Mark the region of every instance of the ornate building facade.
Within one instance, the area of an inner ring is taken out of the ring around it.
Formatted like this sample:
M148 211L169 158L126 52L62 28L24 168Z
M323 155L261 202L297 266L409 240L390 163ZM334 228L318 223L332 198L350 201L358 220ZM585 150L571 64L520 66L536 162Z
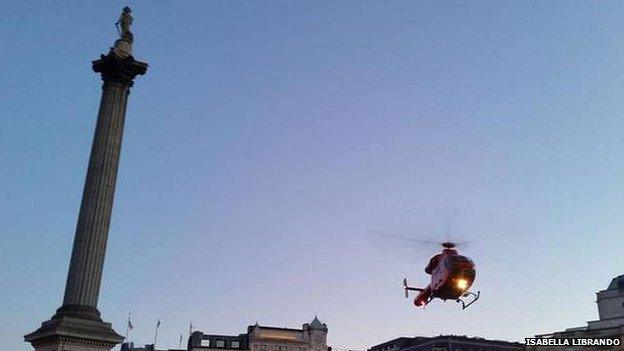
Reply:
M547 334L537 335L536 338L560 338L564 339L581 338L593 338L616 337L620 339L622 344L624 344L624 274L612 279L607 289L597 292L598 320L590 321L585 326L569 328L563 331ZM526 348L533 351L546 350L553 351L562 350L570 351L579 350L605 350L605 347L597 348L585 346L534 346ZM620 346L614 349L620 350L624 350L624 346Z
M247 333L235 335L225 335L205 334L200 331L193 332L189 337L186 351L310 351L332 351L327 345L327 337L328 329L326 324L321 322L316 316L312 322L303 324L301 329L297 329L262 326L257 323L247 328ZM124 343L121 351L156 351L153 345L146 345L142 347L136 347L132 344Z
M223 349L236 350L261 351L328 351L327 340L328 329L326 324L321 323L316 316L312 322L303 324L301 329L297 329L262 326L257 323L247 328L247 333L235 336L229 335L219 335L207 334L197 331L193 333L189 339L188 347L188 351L222 351Z

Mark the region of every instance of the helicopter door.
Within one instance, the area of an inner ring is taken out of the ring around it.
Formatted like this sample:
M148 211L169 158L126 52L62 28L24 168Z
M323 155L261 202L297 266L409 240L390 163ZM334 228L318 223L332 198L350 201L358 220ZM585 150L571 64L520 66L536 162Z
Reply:
M435 290L440 288L444 285L446 278L448 270L448 261L446 257L440 260L434 269L432 273L432 277L431 284L433 289Z

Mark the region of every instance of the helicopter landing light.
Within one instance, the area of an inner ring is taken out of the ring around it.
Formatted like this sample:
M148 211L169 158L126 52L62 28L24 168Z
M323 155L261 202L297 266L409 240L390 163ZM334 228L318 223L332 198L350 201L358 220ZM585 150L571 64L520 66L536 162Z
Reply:
M465 279L458 279L456 282L457 287L462 290L465 290L468 286L468 281Z

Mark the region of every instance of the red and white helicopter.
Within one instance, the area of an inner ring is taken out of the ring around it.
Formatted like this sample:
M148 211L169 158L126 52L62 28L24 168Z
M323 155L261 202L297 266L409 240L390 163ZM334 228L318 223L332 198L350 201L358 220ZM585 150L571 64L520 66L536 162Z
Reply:
M427 287L421 288L412 287L408 286L407 279L404 279L403 284L406 298L409 298L409 291L417 291L418 293L414 300L414 304L419 307L424 306L436 298L444 300L454 300L462 305L462 309L466 309L480 298L480 292L473 293L469 290L474 282L476 275L475 265L471 259L465 256L458 254L455 243L451 242L445 242L440 244L443 248L442 252L432 257L425 269L426 273L431 275L431 281Z

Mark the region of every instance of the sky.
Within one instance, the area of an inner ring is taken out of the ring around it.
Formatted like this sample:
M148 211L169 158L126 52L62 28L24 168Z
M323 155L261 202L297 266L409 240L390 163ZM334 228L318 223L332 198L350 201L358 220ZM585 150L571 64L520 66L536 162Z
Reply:
M113 214L98 309L120 334L124 334L129 311L135 327L128 339L139 344L152 343L157 319L162 320L157 348L177 348L179 335L187 336L190 322L204 333L240 334L253 324L297 328L317 316L329 326L328 343L336 349L363 349L398 336L454 334L513 340L581 325L597 317L594 295L624 270L621 254L624 247L624 3L616 1L185 1L78 2L0 1L0 92L2 104L0 119L0 349L32 350L21 338L50 317L61 303L101 89L101 79L91 71L91 61L106 53L117 37L114 24L123 6L133 7L134 57L150 64L147 74L136 79L130 95ZM451 237L472 242L463 252L475 261L481 300L463 312L455 302L436 301L420 310L404 298L401 283L405 276L414 285L428 283L423 268L436 246L407 246L372 233L380 232L439 240L451 222Z

